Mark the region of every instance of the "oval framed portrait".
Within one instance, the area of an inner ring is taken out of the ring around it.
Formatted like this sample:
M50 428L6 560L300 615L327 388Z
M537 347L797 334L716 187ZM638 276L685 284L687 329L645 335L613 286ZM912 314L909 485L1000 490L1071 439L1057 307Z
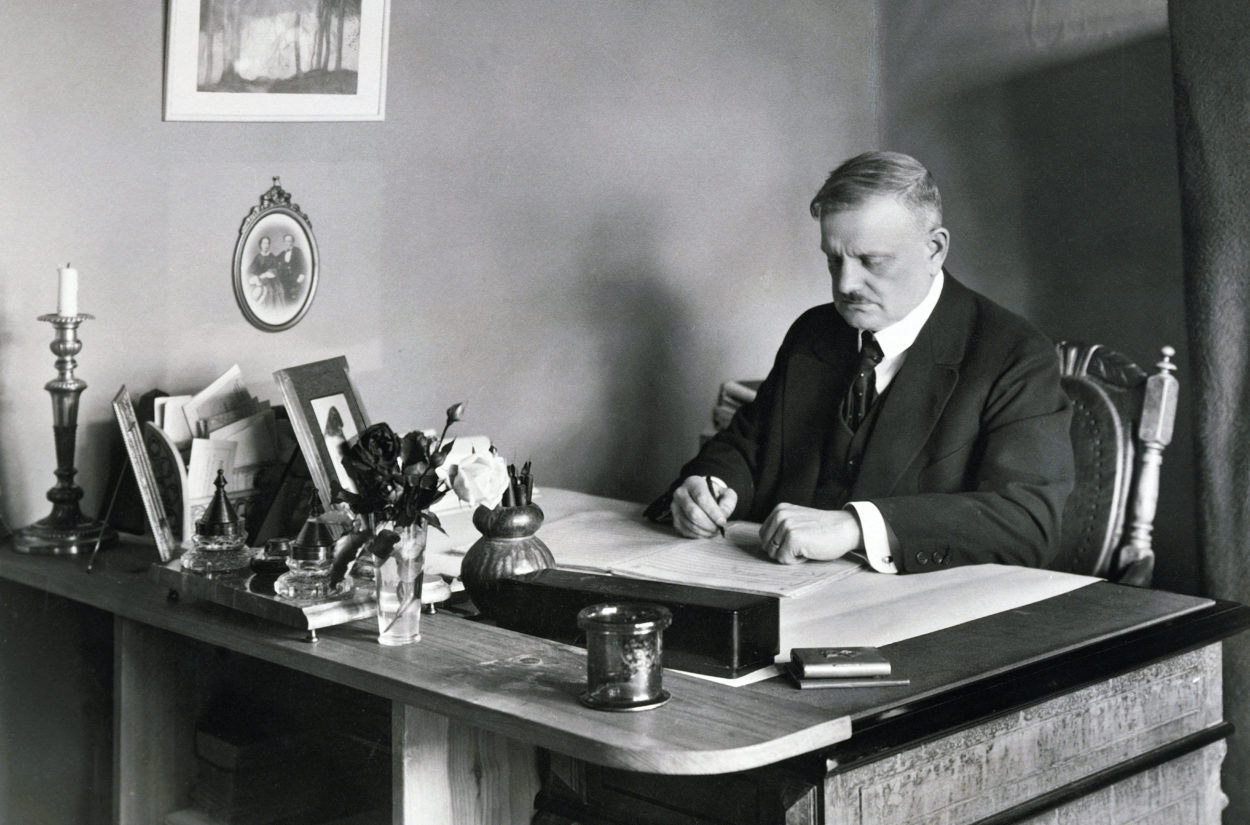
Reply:
M319 254L309 219L280 185L279 178L275 177L273 186L261 196L259 205L253 208L243 223L235 248L232 273L233 288L237 303L246 319L258 329L275 332L290 328L300 321L310 308L316 292L319 274Z

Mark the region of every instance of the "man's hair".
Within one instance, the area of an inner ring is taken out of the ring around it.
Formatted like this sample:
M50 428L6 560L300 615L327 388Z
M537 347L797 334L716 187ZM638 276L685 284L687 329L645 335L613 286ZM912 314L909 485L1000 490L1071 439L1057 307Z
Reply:
M873 151L861 154L847 160L832 171L810 204L811 215L818 220L827 212L836 212L858 207L874 196L891 195L903 202L916 216L918 222L926 229L942 226L941 197L935 181L927 169L913 157L902 153Z

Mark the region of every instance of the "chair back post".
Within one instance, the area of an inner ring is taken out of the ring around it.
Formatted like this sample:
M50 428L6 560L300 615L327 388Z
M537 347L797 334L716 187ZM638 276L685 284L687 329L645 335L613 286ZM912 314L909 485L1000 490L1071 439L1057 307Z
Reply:
M1156 365L1156 372L1146 380L1141 420L1138 429L1138 438L1142 445L1135 474L1136 488L1132 498L1132 511L1127 538L1118 551L1118 565L1123 572L1119 582L1146 587L1152 579L1155 558L1152 546L1153 522L1156 514L1163 452L1172 440L1178 393L1178 382L1174 374L1177 366L1171 361L1176 352L1171 346L1161 348L1162 358Z

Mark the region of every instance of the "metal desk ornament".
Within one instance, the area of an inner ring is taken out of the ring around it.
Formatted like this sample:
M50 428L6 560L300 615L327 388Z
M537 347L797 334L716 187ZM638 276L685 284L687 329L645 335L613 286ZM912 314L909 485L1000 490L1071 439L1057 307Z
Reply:
M39 316L38 320L52 324L56 332L49 349L56 355L57 377L44 385L52 398L54 435L57 464L57 483L46 495L53 505L51 515L15 532L14 547L17 551L30 554L72 555L96 550L117 542L117 532L105 523L84 516L79 505L84 490L73 481L77 471L74 465L79 397L88 384L73 374L77 364L75 358L83 346L76 333L80 323L94 316L76 310L69 314L56 313Z

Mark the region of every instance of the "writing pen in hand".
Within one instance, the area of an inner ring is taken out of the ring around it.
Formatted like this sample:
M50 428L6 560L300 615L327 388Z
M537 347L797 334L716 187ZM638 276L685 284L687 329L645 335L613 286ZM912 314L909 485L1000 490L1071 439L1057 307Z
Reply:
M709 492L712 496L714 501L719 502L719 500L717 492L711 476L707 475L705 479ZM719 533L724 538L726 534L724 524L719 525L717 525Z

